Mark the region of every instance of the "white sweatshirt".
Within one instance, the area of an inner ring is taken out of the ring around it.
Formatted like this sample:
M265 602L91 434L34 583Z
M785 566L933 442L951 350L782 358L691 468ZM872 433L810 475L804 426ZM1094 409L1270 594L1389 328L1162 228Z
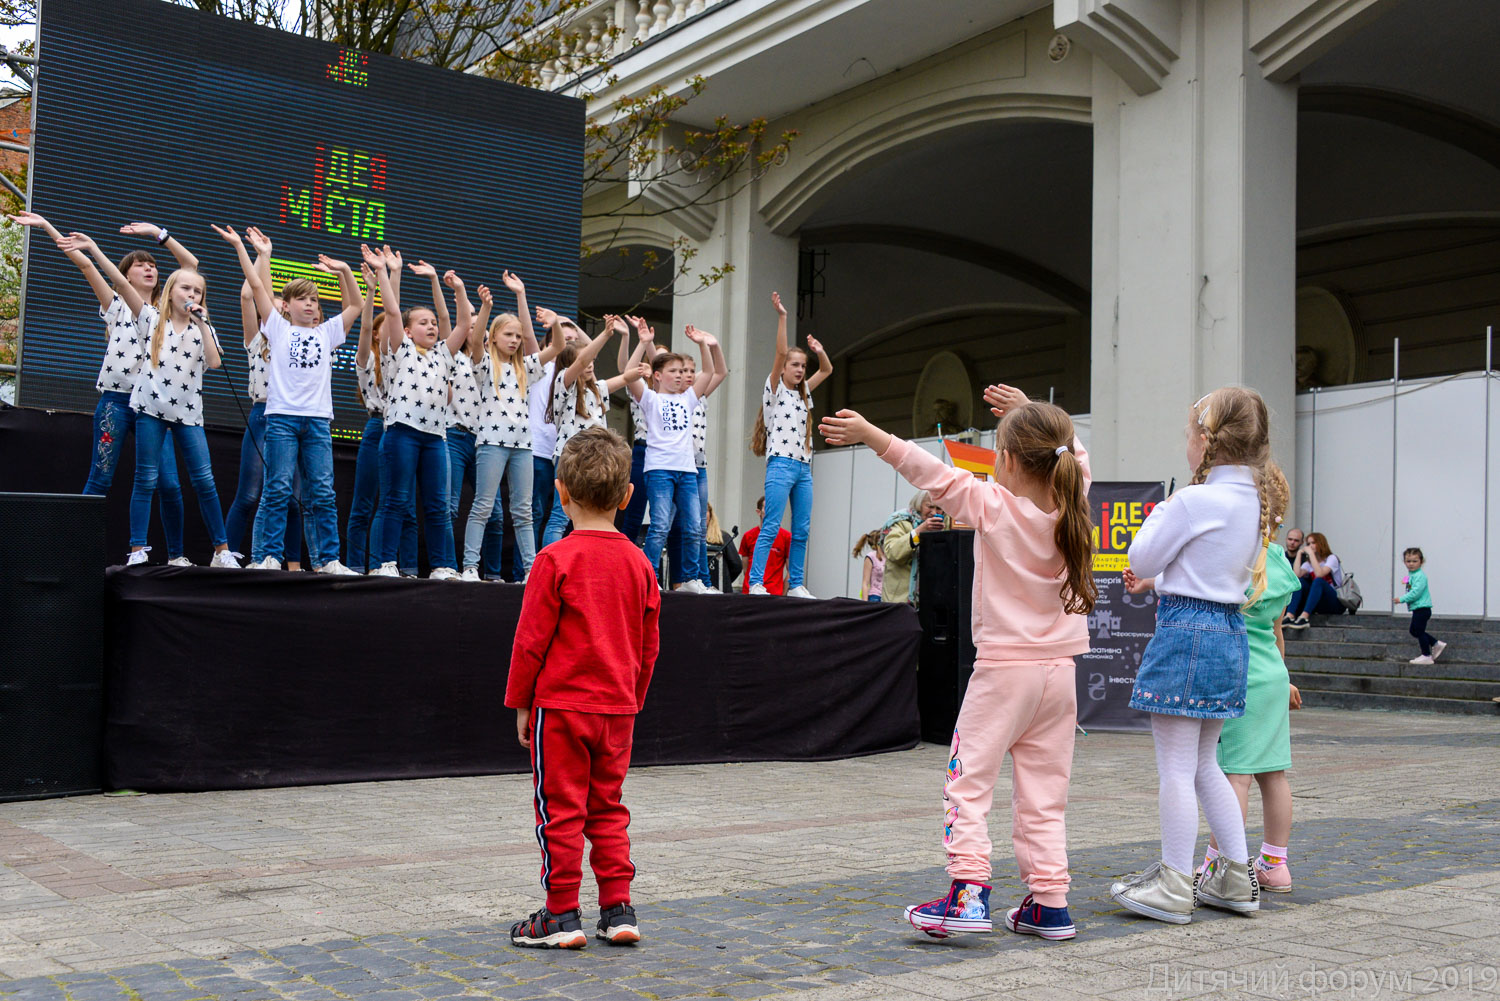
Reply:
M1139 578L1155 577L1157 592L1234 605L1242 604L1250 582L1253 564L1261 549L1260 504L1252 470L1245 466L1217 466L1211 469L1205 483L1186 487L1152 510L1128 549L1130 567Z

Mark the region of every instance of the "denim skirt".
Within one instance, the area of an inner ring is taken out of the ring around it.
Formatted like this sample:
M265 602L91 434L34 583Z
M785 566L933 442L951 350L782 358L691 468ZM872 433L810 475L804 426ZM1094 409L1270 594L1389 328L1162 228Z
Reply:
M1142 657L1129 707L1152 713L1207 719L1237 718L1244 715L1247 695L1248 643L1244 620L1238 606L1167 594L1161 596L1155 632Z

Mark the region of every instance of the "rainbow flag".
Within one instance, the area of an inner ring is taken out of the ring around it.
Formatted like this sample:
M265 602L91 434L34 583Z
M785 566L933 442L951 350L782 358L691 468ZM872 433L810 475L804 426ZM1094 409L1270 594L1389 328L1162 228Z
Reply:
M944 445L951 463L954 467L966 470L984 480L991 479L997 456L994 450L957 441L945 440Z

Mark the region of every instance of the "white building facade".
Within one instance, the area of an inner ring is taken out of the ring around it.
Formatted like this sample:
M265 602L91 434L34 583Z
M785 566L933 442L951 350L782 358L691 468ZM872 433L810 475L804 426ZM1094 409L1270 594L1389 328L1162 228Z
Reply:
M1006 380L1089 418L1096 478L1163 481L1186 474L1182 442L1189 404L1221 383L1249 384L1263 393L1276 419L1276 450L1290 474L1297 468L1297 388L1390 380L1399 348L1402 375L1437 377L1483 367L1485 326L1500 323L1500 71L1491 67L1500 24L1486 0L826 0L603 0L584 15L601 39L621 28L611 72L575 86L605 118L615 99L704 77L708 86L683 109L684 125L767 117L771 134L798 131L788 159L726 200L682 207L649 195L634 218L595 215L583 239L662 248L685 236L698 251L695 264L733 268L712 287L656 304L678 333L687 322L720 334L733 373L713 402L709 491L724 524L750 524L764 466L747 448L775 337L770 292L799 304L793 334L820 338L837 371L818 395L819 410L851 405L901 435L926 434L929 414L961 425L982 423L981 385ZM628 301L629 293L585 277L582 307L596 313ZM635 193L625 181L586 193L586 219ZM951 352L940 384L918 385L938 352Z

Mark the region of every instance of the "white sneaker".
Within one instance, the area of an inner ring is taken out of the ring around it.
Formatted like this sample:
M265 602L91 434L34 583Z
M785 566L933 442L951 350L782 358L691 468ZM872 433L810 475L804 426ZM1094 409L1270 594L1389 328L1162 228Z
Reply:
M150 551L150 546L129 552L125 565L128 566L141 565L147 563L147 555Z
M477 567L469 566L471 567L465 567L461 574L459 580L467 582L480 582L481 579L478 572Z
M336 559L314 569L315 573L332 575L347 576L358 575L358 573L344 565Z
M428 579L433 580L455 580L459 579L459 574L452 568L443 567L434 569L429 573Z
M752 584L749 589L748 594L755 595L769 595L770 593L763 584Z
M1446 642L1440 640L1435 642L1430 655L1432 660L1435 661L1442 655L1447 646Z
M806 599L812 599L816 600L816 596L811 593L805 586L800 585L787 592L787 596Z
M241 568L241 564L232 552L226 550L222 550L214 553L210 566L216 568L233 568L237 569Z
M377 568L369 571L368 575L372 576L391 577L400 577L401 575L395 562L387 562L382 564Z
M250 569L273 570L281 571L282 567L281 562L275 558L267 556L261 560L250 563L245 567Z
M184 556L169 559L166 565L170 566L189 567L194 565L191 561Z
M715 590L711 589L698 580L688 580L681 585L678 589L681 593L698 594L720 593Z
M1432 665L1434 662L1434 657L1429 655L1419 655L1419 656L1411 659L1408 663L1415 665Z

